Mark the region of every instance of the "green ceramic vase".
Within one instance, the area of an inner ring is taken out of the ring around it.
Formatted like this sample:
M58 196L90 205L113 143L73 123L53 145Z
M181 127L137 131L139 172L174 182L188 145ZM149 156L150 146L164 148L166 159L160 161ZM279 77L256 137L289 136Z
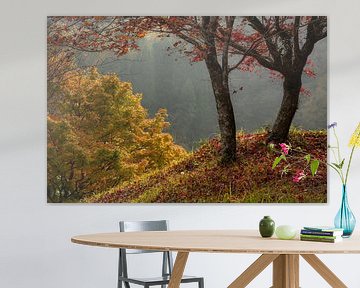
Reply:
M259 231L262 237L272 237L274 233L275 229L275 223L271 218L270 216L264 216L264 217L259 223Z

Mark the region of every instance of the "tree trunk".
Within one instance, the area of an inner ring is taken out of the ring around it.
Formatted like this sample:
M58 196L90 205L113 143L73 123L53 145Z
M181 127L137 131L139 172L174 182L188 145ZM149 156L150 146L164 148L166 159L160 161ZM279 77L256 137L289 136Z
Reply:
M276 119L270 134L268 138L268 142L277 143L283 142L287 140L291 124L295 114L298 108L299 101L299 97L300 89L302 84L301 79L301 74L303 73L299 73L295 75L286 76L283 85L283 97L279 112Z
M222 157L221 162L224 164L230 164L236 160L236 130L234 114L228 84L228 79L226 75L225 78L223 72L220 66L215 57L207 57L205 60L211 80L213 91L215 97L218 116L218 122L220 130L221 139L222 147Z

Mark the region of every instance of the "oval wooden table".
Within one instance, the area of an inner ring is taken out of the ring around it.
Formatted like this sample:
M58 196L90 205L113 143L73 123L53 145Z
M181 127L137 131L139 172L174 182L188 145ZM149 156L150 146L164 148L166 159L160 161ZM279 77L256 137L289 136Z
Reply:
M326 243L301 241L297 239L289 240L281 240L274 238L261 238L256 230L217 230L213 231L199 230L194 231L132 232L102 233L76 236L71 239L73 243L95 246L117 248L168 251L178 251L168 288L178 288L184 271L189 252L229 253L263 254L253 263L236 279L227 288L238 288L245 287L270 264L273 263L273 288L299 288L299 256L303 257L332 287L340 288L347 287L315 254L333 254L360 253L360 236L356 235L339 243Z

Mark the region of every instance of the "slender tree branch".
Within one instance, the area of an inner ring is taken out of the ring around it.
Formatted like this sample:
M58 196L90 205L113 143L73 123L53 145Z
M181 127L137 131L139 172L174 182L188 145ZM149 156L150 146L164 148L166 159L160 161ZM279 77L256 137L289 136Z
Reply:
M225 40L223 46L224 44L222 55L222 63L223 79L227 81L229 70L228 62L229 60L229 43L231 38L235 17L231 16L227 16L225 17L226 25L226 30L224 40Z
M262 35L268 48L270 54L273 59L274 64L278 66L280 66L281 62L281 55L272 39L273 37L271 36L273 36L270 30L263 25L258 18L254 16L249 16L251 17L246 17L252 27L258 32Z
M294 52L295 58L298 58L300 55L300 50L299 35L300 17L301 16L296 16L295 18L293 31L294 35Z

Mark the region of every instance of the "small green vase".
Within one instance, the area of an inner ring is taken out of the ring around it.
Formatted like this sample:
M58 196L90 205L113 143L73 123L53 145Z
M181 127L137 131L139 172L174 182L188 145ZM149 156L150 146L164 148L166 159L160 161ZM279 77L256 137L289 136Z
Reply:
M259 231L262 237L272 237L274 233L275 229L275 223L271 218L270 216L264 216L264 217L259 223Z

